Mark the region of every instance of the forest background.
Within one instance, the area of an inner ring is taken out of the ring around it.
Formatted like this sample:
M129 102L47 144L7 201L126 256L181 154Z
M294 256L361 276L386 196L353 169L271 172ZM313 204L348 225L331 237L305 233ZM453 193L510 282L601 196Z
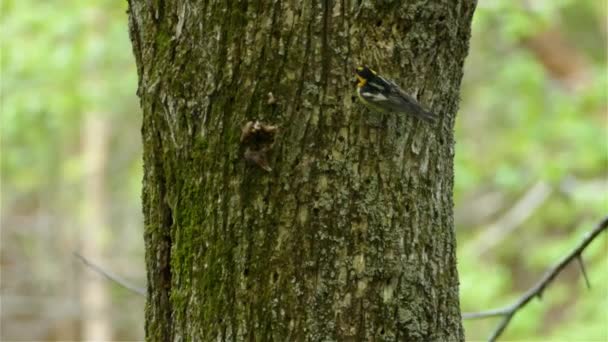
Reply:
M107 0L4 1L0 4L1 82L1 167L0 340L78 340L98 330L115 340L143 340L145 298L115 285L83 265L72 253L78 252L107 269L143 287L145 283L144 252L140 193L142 176L141 113L135 92L137 76L127 29L126 3ZM568 252L606 214L608 207L608 124L607 2L590 0L480 1L475 15L470 51L466 64L456 128L455 179L455 213L462 312L483 310L508 305L540 278L544 270ZM517 314L501 338L505 340L608 341L608 235L602 235L583 254L592 287L588 291L576 263L569 266L542 296ZM494 318L464 322L467 340L485 339L498 321Z

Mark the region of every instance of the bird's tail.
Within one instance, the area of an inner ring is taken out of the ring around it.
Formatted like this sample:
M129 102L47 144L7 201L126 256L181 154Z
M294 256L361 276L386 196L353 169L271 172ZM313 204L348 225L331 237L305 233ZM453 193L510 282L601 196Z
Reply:
M426 110L420 106L417 106L413 114L417 117L421 119L430 123L434 123L438 120L438 115L433 112Z
M433 123L437 121L438 115L433 112L424 109L422 105L415 99L404 92L400 91L401 97L400 105L404 111L418 118L428 122Z
M410 98L405 107L407 113L412 115L420 119L430 123L434 123L438 120L438 115L433 112L429 111L425 109L416 101Z

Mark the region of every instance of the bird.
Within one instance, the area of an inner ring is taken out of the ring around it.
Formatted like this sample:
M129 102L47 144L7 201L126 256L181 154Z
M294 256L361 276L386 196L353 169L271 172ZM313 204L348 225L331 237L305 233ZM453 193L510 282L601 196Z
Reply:
M379 75L377 72L366 66L358 66L355 72L358 80L357 87L357 94L360 101L370 109L375 111L401 113L409 114L432 124L437 118L436 114L423 108L418 101L404 91L394 82Z

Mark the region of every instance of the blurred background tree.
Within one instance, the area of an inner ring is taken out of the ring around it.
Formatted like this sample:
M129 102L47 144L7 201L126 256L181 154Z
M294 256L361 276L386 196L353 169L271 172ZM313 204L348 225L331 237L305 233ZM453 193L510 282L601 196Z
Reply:
M141 115L135 94L136 75L126 23L126 4L114 1L9 1L1 2L2 80L2 212L1 293L1 340L64 340L87 339L94 336L102 340L143 339L143 299L114 286L82 266L71 254L77 250L112 269L142 283L144 278L140 183L142 177L140 131Z
M74 340L97 334L111 340L142 340L144 298L109 283L74 259L71 252L78 250L94 261L138 283L145 284L140 195L141 169L140 112L136 96L136 70L127 31L126 4L108 0L64 1L7 0L0 3L1 43L1 201L1 340ZM463 81L461 109L457 121L455 208L459 248L462 311L489 309L510 303L539 278L547 267L568 251L608 210L608 163L607 96L608 86L606 1L589 0L480 0L474 20L472 43ZM583 253L593 290L587 291L577 265L570 265L542 297L517 314L503 336L503 340L608 341L608 271L608 238L604 234ZM485 340L498 318L464 322L468 340Z

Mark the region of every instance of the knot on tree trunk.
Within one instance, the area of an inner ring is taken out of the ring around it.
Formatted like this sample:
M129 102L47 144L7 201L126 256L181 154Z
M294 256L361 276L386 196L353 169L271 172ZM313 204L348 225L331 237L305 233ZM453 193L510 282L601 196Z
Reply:
M244 158L248 161L268 172L272 170L268 162L268 155L274 143L276 133L278 130L278 126L262 123L256 120L257 121L249 121L243 126L240 139L241 145L245 147Z

